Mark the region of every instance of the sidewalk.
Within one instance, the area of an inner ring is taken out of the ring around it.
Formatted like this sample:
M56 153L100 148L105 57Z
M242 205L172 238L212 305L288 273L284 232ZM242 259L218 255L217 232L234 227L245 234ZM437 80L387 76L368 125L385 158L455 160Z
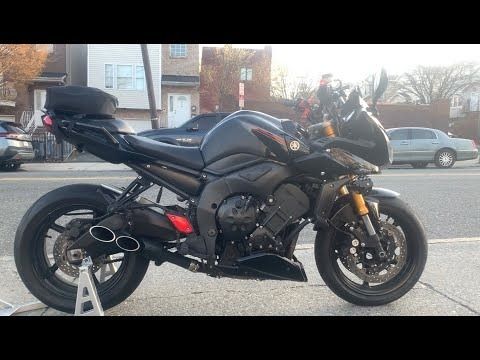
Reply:
M226 278L218 279L186 271L171 264L164 264L158 268L151 264L144 280L133 294L124 302L104 313L108 316L120 316L124 315L137 316L168 315L186 316L221 316L225 315L238 316L335 315L339 316L348 315L404 316L421 315L426 316L479 315L480 308L476 278L470 275L478 252L478 241L470 242L454 242L448 243L430 243L429 248L429 259L422 278L407 295L397 301L387 305L375 307L358 307L343 301L328 289L319 274L315 264L312 245L303 246L296 251L296 255L304 265L309 281L305 283L269 280L259 281L230 279ZM23 285L14 267L13 258L0 256L0 269L8 285L0 290L0 299L13 304L26 304L36 300ZM46 307L41 309L20 314L22 316L63 316L67 314ZM465 257L465 261L459 264L455 255L445 258L444 254L452 251L462 254L472 254L471 258ZM455 273L448 272L444 269L457 267Z
M33 172L56 171L131 171L131 169L125 165L121 164L113 164L106 162L63 162L61 163L27 163L23 164L21 168L25 171Z

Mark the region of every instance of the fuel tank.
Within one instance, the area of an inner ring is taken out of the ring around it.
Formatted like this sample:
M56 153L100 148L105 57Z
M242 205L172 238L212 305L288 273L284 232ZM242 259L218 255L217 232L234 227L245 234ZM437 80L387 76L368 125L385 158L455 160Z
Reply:
M282 120L263 113L253 111L243 110L234 113L225 118L212 129L205 137L200 147L205 163L207 166L219 160L235 154L247 154L283 162L287 162L291 156L291 149L294 148L296 153L300 153L297 149L305 149L306 145L297 146L298 142L293 146L289 146L291 141L298 141L282 129Z

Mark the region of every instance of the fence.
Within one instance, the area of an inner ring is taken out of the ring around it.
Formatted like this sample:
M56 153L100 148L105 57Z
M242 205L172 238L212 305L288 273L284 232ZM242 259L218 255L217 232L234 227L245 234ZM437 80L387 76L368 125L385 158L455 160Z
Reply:
M32 145L35 153L35 157L34 161L63 161L70 155L74 148L73 145L63 141L58 144L56 138L52 133L38 133L32 135Z

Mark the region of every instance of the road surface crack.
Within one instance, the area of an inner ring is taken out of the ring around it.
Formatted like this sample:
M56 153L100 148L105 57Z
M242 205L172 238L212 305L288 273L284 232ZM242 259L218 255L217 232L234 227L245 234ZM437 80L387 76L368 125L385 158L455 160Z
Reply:
M480 312L479 312L468 305L463 303L458 300L455 299L439 290L438 290L432 285L428 283L421 281L418 282L423 285L429 289L437 293L451 301L462 307L463 307L477 315L480 315Z

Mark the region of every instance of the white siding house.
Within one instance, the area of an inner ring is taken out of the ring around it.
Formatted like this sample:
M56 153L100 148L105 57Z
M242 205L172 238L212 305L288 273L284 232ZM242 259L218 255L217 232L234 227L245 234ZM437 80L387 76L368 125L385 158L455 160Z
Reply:
M88 44L87 67L87 86L98 88L117 97L119 104L116 116L129 122L137 132L151 128L148 97L146 86L141 49L139 44ZM148 44L149 54L157 109L161 110L161 44Z

